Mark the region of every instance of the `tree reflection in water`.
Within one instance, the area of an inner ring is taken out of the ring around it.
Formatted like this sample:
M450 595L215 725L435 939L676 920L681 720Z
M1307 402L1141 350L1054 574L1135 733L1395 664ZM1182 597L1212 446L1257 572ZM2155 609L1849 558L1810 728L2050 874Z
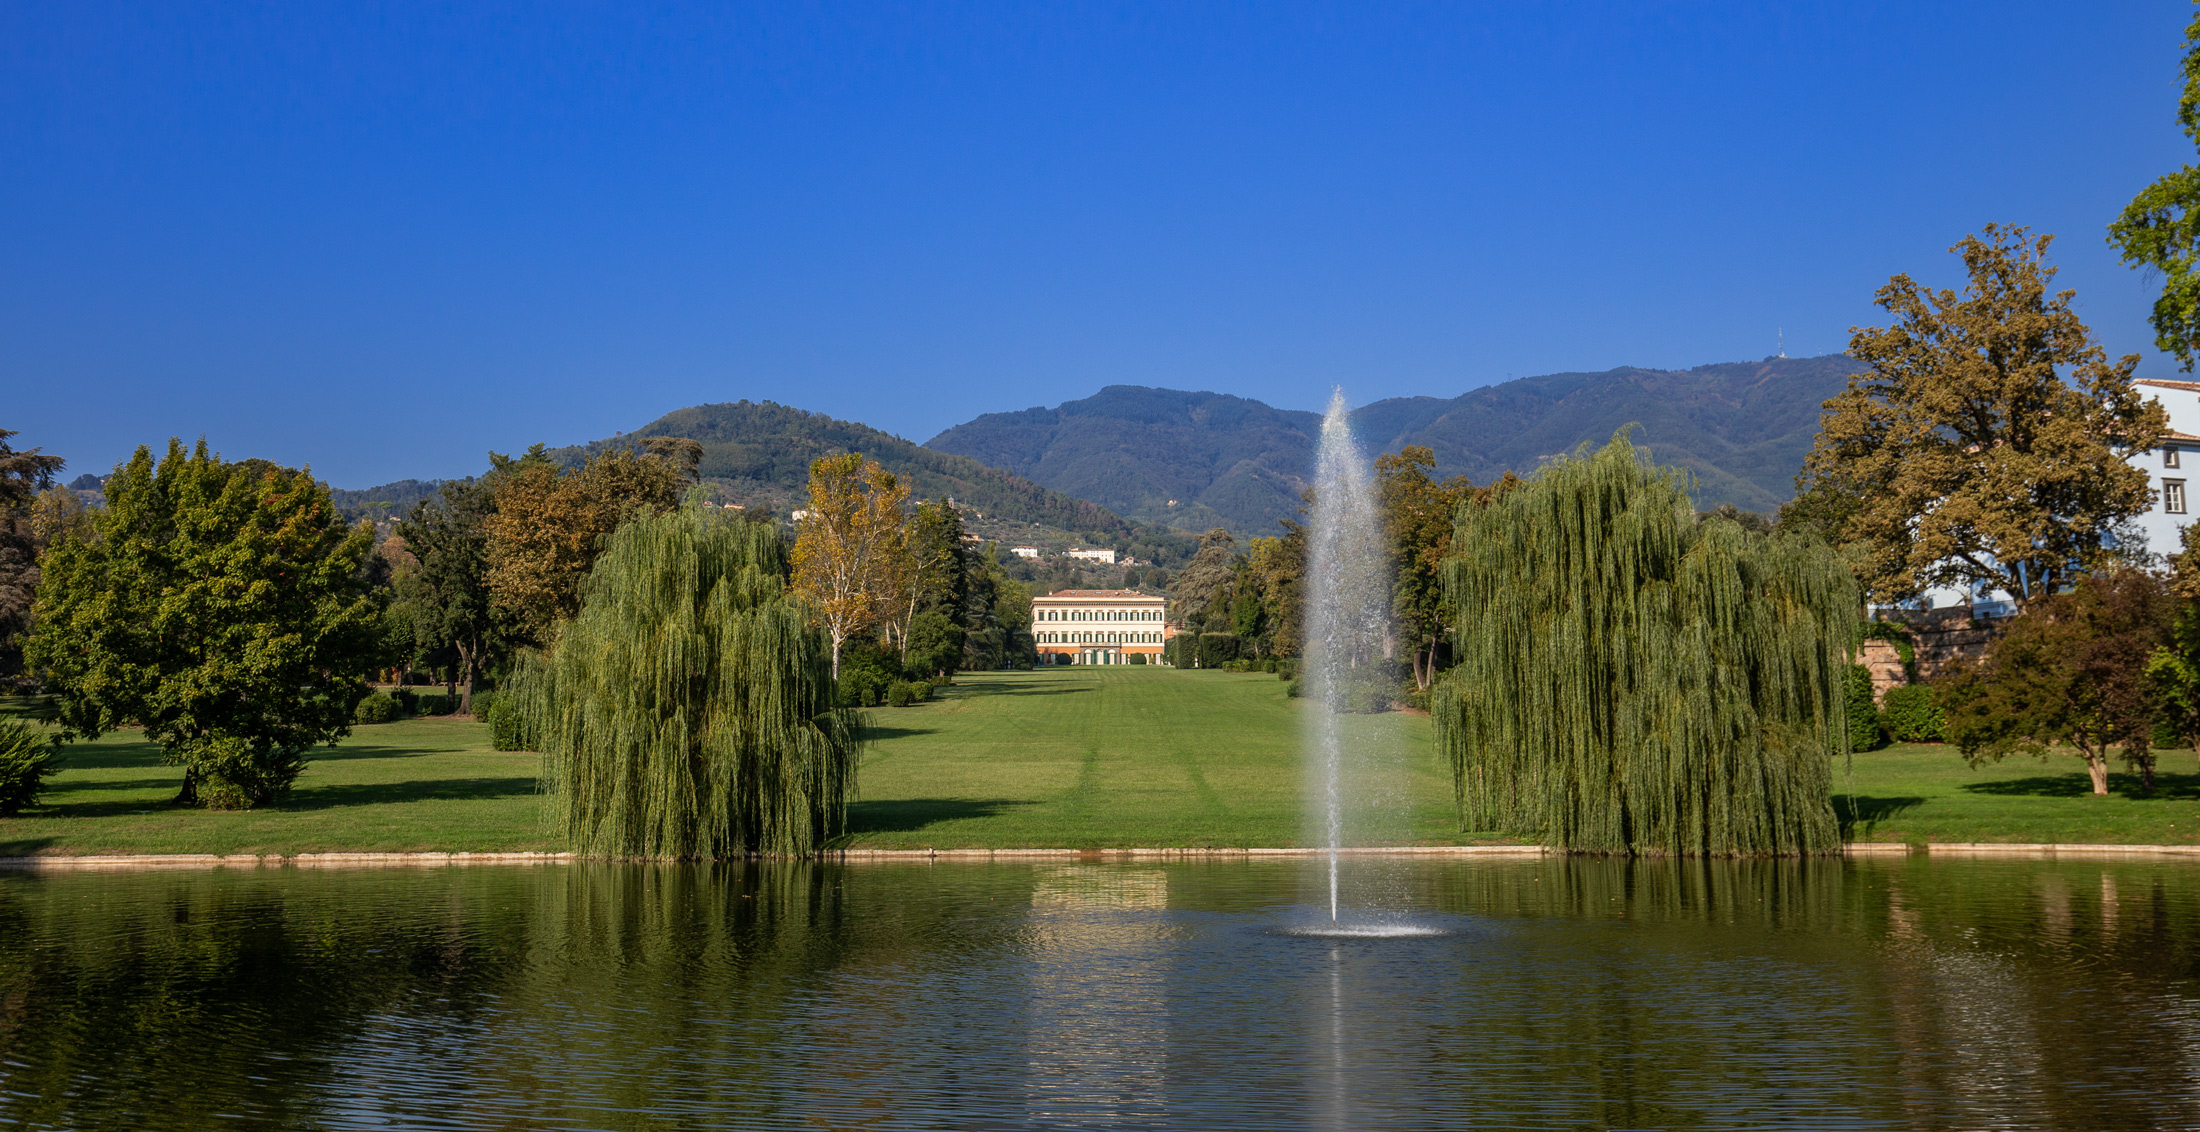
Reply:
M1273 933L1310 880L1302 863L1006 865L726 865L0 874L0 1125L93 1127L436 1125L447 1127L914 1126L1445 1126L1467 1121L1524 1126L2158 1127L2200 1125L2200 867L2188 863L1916 859L1855 861L1409 861L1383 866L1387 904L1452 929L1453 934L1405 940L1317 941Z

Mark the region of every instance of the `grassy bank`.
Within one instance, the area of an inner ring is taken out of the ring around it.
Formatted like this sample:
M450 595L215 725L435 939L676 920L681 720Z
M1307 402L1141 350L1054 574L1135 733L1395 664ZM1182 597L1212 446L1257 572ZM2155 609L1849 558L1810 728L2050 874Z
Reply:
M1132 667L967 675L935 703L871 713L877 727L843 844L882 848L966 847L1277 846L1311 843L1302 813L1305 793L1298 705L1273 677ZM133 852L498 851L561 848L561 840L542 824L534 755L491 751L486 726L447 717L361 727L337 749L318 753L286 804L257 812L216 813L170 807L181 776L133 731L65 748L63 767L37 809L0 822L0 855ZM2134 778L2113 775L2114 797L2092 799L2076 759L2016 760L1973 771L1948 747L1905 746L1856 756L1853 771L1836 776L1837 805L1858 840L2200 844L2200 782L2189 753L2168 754L2155 796L2139 797ZM1448 781L1435 763L1425 717L1397 714L1352 719L1359 742L1390 750L1411 770L1398 784L1410 814L1383 841L1439 844L1499 839L1457 835L1451 827Z
M2167 844L2200 844L2200 780L2191 751L2162 753L2153 795L2141 794L2137 775L2111 773L2109 797L2094 797L2082 764L2074 755L2056 755L2047 760L2021 756L1974 770L1952 746L1900 745L1854 756L1853 771L1835 774L1836 807L1852 840L1924 842L2025 842Z

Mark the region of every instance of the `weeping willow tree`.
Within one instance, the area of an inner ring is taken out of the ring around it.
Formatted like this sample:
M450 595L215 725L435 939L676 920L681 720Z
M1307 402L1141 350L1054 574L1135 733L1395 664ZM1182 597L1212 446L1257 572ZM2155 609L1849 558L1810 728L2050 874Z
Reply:
M1844 677L1855 630L1857 590L1848 569L1814 540L1750 533L1726 519L1697 520L1678 471L1651 466L1622 435L1600 450L1556 462L1488 508L1462 510L1444 576L1459 658L1434 700L1438 744L1450 761L1462 828L1532 832L1556 850L1638 854L1790 854L1835 851L1840 841L1830 802L1831 757L1846 752Z
M595 857L720 858L741 854L803 854L816 850L841 822L860 744L855 723L832 706L829 645L785 590L786 552L771 525L732 521L691 508L627 522L619 528L584 584L582 611L559 627L553 647L524 661L511 691L544 761L544 784L576 850Z

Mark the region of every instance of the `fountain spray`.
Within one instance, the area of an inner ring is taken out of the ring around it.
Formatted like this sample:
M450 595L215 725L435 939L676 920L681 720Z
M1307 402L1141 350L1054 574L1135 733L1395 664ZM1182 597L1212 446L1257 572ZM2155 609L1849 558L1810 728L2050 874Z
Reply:
M1310 749L1322 801L1332 922L1339 917L1339 852L1345 837L1345 772L1348 759L1341 715L1366 708L1361 702L1384 687L1380 669L1389 627L1389 592L1380 509L1370 470L1351 435L1342 388L1335 390L1322 424L1316 469L1315 496L1309 527L1305 665L1313 720Z

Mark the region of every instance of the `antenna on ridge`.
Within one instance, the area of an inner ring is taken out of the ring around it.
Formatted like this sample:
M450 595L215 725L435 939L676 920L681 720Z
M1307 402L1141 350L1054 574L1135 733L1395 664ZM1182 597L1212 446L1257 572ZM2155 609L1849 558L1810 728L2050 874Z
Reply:
M1787 358L1784 348L1784 326L1778 331L1778 348L1777 357L1783 359Z

